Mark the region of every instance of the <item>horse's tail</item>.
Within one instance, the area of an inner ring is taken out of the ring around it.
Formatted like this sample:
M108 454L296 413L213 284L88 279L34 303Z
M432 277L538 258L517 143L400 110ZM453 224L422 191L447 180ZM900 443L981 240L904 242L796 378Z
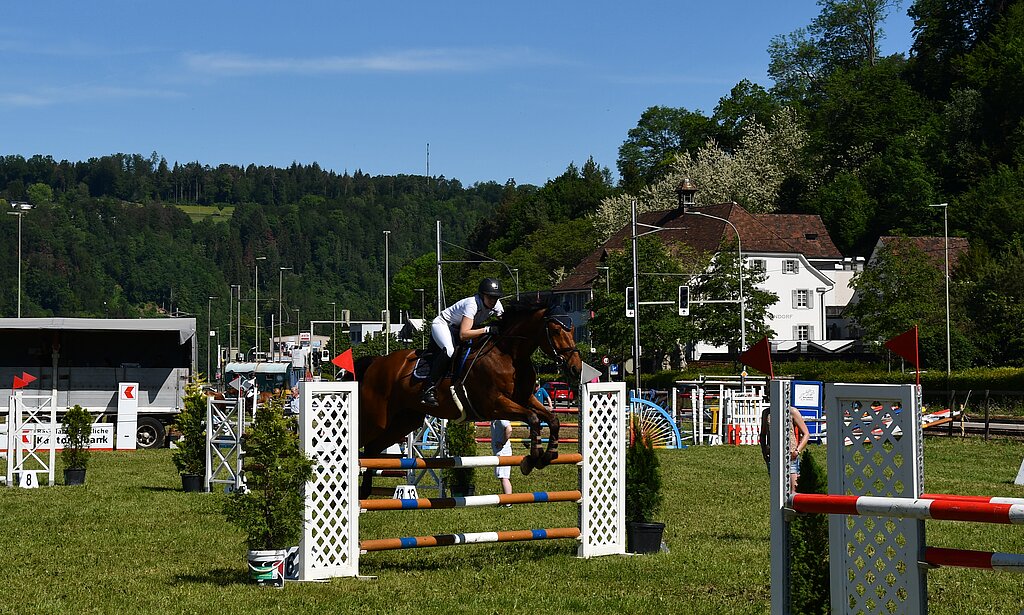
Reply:
M376 356L364 356L359 358L354 362L355 376L357 380L362 381L363 377L367 370L374 361L380 358Z

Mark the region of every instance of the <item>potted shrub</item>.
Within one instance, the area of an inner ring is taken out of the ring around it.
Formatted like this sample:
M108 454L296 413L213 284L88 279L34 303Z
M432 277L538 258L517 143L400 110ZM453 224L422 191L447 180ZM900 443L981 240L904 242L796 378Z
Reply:
M302 534L304 517L304 485L312 478L313 462L303 453L296 430L296 419L283 416L283 399L273 398L257 407L254 423L243 433L243 470L246 488L233 493L224 504L224 513L228 521L246 532L250 579L260 585L282 586L284 582L284 566L288 548L298 544Z
M64 467L64 475L65 485L84 485L89 453L88 447L92 429L92 416L78 404L67 410L61 420L66 433L66 440L63 444L61 456Z
M665 523L653 522L654 516L659 510L663 497L661 491L661 475L659 463L649 435L645 434L639 421L631 420L625 467L626 475L625 494L626 498L627 548L631 553L654 553L660 551Z
M472 421L460 422L449 420L446 425L445 432L446 453L448 457L463 456L472 456L476 454L475 425ZM447 468L442 470L442 479L450 497L463 497L475 494L474 468Z
M182 411L175 417L174 427L180 434L172 460L181 475L183 491L194 492L204 491L206 447L206 435L205 428L207 409L207 398L200 383L192 382L187 385Z

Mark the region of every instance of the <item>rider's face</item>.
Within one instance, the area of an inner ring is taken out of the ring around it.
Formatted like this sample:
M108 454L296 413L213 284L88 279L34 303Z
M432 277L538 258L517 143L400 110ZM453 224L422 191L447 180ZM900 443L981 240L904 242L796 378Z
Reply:
M492 296L487 295L483 295L482 298L483 303L488 309L492 309L496 306L497 298Z

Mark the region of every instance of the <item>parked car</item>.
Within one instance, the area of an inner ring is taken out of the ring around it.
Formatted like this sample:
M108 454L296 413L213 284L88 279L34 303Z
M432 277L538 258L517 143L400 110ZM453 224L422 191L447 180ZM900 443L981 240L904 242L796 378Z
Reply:
M545 382L542 386L552 398L554 405L568 406L574 404L576 399L576 392L569 384L561 382Z

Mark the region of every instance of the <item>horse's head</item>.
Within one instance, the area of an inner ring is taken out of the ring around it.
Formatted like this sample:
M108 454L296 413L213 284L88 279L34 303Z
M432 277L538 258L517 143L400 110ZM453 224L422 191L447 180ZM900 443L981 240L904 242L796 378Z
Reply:
M543 352L558 362L560 368L564 370L574 381L578 382L582 371L582 361L580 353L576 347L574 336L574 326L571 318L561 307L552 307L544 310L543 319L546 341L540 345Z

